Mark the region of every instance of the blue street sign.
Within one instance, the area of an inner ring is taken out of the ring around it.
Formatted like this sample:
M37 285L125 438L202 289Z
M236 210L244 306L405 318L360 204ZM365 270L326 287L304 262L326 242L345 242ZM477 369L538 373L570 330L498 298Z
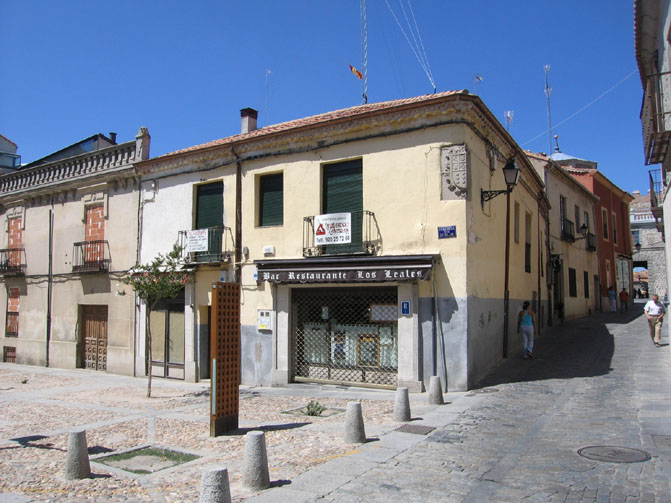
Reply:
M440 239L451 238L455 238L456 236L456 226L448 226L444 227L438 227L438 238Z
M401 309L402 315L409 315L410 313L410 302L408 301L402 301L401 304Z

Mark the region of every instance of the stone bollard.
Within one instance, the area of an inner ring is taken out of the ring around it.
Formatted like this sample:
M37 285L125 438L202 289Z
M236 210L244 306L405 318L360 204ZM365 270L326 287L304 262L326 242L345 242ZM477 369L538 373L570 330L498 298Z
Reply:
M428 403L432 405L443 405L444 403L441 384L440 377L436 376L431 376L430 379L429 392Z
M267 489L270 485L269 473L265 437L265 433L261 431L251 431L246 434L246 441L243 468L243 485L248 488L254 490L260 490Z
M398 422L407 422L411 420L410 403L409 405L408 388L406 387L399 387L396 392L393 419Z
M201 487L199 501L201 503L231 503L231 498L228 474L227 467L220 465L213 465L204 468L201 477Z
M348 402L347 405L345 421L345 443L365 443L366 439L361 404L360 402Z
M91 478L91 472L88 454L86 435L86 430L76 430L69 433L68 445L66 463L64 474L64 478L69 480Z

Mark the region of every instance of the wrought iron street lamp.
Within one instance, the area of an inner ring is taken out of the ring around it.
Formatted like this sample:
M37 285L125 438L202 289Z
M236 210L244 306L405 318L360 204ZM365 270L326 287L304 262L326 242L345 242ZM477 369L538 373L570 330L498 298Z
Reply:
M641 246L640 242L636 242L635 245L634 245L637 252L640 252L642 246Z
M586 238L589 230L585 223L583 223L579 229L579 234L580 232L581 237L575 238L575 241L581 240Z
M481 189L481 203L484 208L484 203L496 197L501 194L510 194L517 183L519 178L520 172L519 168L513 156L512 158L508 159L503 169L503 173L507 189L501 190L486 191Z

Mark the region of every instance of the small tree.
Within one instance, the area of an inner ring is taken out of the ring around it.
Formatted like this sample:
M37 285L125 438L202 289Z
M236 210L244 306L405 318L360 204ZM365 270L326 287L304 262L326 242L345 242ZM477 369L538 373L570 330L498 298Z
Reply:
M180 260L182 247L174 245L172 250L166 255L158 254L153 261L145 265L138 265L133 268L129 277L125 278L123 282L133 288L136 294L146 305L146 313L145 320L146 332L148 379L147 398L151 397L151 382L152 340L150 322L150 314L161 300L175 297L184 286L188 277L180 268Z

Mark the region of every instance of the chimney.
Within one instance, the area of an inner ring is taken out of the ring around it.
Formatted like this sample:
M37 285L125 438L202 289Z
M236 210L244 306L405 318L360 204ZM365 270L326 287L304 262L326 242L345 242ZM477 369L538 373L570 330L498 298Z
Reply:
M110 132L109 135L109 137L111 141L111 143L116 145L117 132Z
M241 134L245 134L257 129L257 120L258 112L251 108L245 108L240 110L241 118Z

